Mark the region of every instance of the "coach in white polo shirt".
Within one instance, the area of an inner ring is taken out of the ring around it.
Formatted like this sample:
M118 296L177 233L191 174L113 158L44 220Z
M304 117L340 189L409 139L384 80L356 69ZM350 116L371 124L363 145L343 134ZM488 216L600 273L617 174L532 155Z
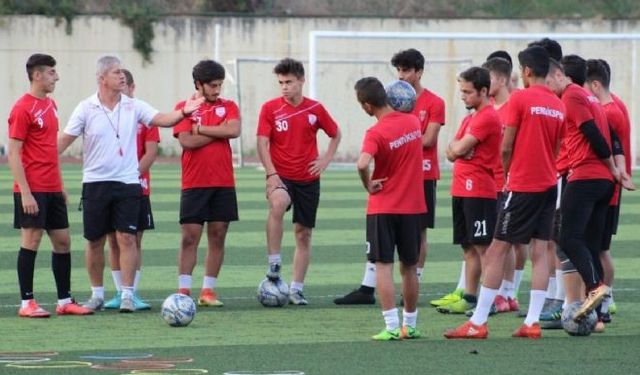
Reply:
M167 113L160 113L146 102L121 94L126 84L119 57L103 56L97 60L97 73L98 92L80 102L73 112L66 127L57 142L60 154L79 136L83 136L83 186L82 195L84 236L88 241L86 252L86 262L92 288L92 296L83 306L96 310L102 309L104 301L103 276L104 263L104 247L107 233L116 231L116 239L121 250L122 296L120 312L133 312L135 308L133 301L133 287L137 261L136 238L141 188L139 181L136 137L137 123L166 127L171 127L197 109L204 98L190 98L183 109Z

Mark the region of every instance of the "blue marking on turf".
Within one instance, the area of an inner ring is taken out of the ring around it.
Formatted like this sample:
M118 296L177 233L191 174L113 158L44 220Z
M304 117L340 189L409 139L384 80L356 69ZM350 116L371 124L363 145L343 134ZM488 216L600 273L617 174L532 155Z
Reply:
M150 358L154 355L150 353L137 353L129 354L107 353L99 353L92 355L80 356L81 359L105 360L118 360L137 359L141 359Z

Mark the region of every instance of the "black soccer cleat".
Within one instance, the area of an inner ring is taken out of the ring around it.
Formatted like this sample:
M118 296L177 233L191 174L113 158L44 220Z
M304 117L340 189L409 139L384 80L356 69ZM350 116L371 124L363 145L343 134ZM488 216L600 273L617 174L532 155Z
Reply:
M373 294L365 293L359 289L356 289L344 296L334 299L334 303L338 305L368 305L375 304L375 298Z

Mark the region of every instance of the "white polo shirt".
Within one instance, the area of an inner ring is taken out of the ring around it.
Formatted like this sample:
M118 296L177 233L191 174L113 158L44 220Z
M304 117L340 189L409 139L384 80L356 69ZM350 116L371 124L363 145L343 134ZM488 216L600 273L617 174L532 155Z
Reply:
M136 140L138 123L149 124L158 111L145 102L122 94L119 103L111 110L101 104L96 93L79 103L72 113L64 132L72 136L83 136L83 183L110 181L128 183L139 183L139 169Z

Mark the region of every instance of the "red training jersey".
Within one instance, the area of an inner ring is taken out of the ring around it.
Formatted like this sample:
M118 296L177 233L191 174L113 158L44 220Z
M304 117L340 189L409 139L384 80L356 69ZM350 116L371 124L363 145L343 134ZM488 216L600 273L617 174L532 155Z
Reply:
M455 160L453 167L453 178L451 186L451 195L455 197L467 197L496 199L496 187L493 172L498 159L502 126L499 116L493 106L489 104L477 112L467 115L463 120L454 140L459 140L468 134L472 136L480 142L474 146L473 156L469 159L462 157Z
M416 214L425 213L427 209L424 199L422 171L422 147L420 123L414 115L398 112L392 112L385 115L373 126L366 131L362 147L362 152L373 156L375 165L371 180L386 178L387 180L383 182L383 189L375 194L369 194L367 209L367 215L378 214Z
M494 179L496 187L496 192L500 192L504 189L505 181L504 170L502 165L501 154L501 148L504 130L508 116L508 100L500 107L496 111L499 117L501 125L500 136L499 144L497 149L498 155L494 169Z
M563 102L545 85L532 85L525 89L513 92L509 100L509 107L506 126L518 128L516 135L506 184L507 190L515 192L543 192L556 185L556 169L555 162L556 150L562 136L565 113L565 108Z
M625 157L625 167L627 174L631 175L632 171L631 167L632 163L631 146L631 125L629 115L626 107L620 99L611 94L613 102L604 105L605 112L611 126L613 127L621 142ZM615 110L614 105L619 110ZM615 123L612 123L612 118Z
M17 100L10 113L8 120L8 134L9 138L22 141L21 161L23 166L26 180L31 192L62 192L62 184L59 163L57 143L58 123L57 106L54 100L48 97L40 99L27 93ZM20 192L18 184L14 181L13 192Z
M445 103L443 99L427 89L423 89L416 99L416 104L412 113L417 116L420 121L422 134L425 134L429 123L439 123L441 126L445 124ZM422 167L424 180L440 180L440 173L438 157L437 139L435 143L432 147L423 147L423 162Z
M221 138L215 138L209 143L195 149L184 149L182 155L182 190L194 188L219 187L235 187L235 182L232 161L232 154L229 139ZM199 109L181 121L175 126L173 135L177 138L180 132L191 132L194 123L199 123L201 127L220 126L228 121L240 119L238 107L233 101L219 98L212 102L204 102ZM182 109L185 104L183 100L176 105L176 109Z
M613 181L613 177L608 168L595 153L588 140L579 129L586 121L593 120L610 148L611 142L610 131L605 113L598 99L582 87L575 84L569 84L562 94L562 100L565 105L567 121L566 126L566 145L569 157L570 167L568 181L596 179L605 179Z
M629 114L627 107L623 101L619 97L612 93L611 92L611 96L613 100L623 113L626 120L626 127L631 129L631 122ZM631 166L632 163L631 146L629 142L629 156L626 161L627 165L628 173L631 176L632 171Z
M149 128L143 124L138 124L136 141L137 143L137 153L138 161L140 161L144 155L146 151L146 142L154 142L158 143L160 140L159 129L155 126ZM142 194L145 196L149 196L151 191L150 190L150 171L141 174L139 178L142 189Z
M337 137L338 127L336 123L321 103L305 97L299 105L293 106L282 97L278 97L263 104L260 112L257 130L257 135L269 138L270 145L269 150L272 161L279 176L295 181L306 182L317 180L319 178L309 173L309 165L318 158L318 150L316 137L318 130L322 129L330 138Z

